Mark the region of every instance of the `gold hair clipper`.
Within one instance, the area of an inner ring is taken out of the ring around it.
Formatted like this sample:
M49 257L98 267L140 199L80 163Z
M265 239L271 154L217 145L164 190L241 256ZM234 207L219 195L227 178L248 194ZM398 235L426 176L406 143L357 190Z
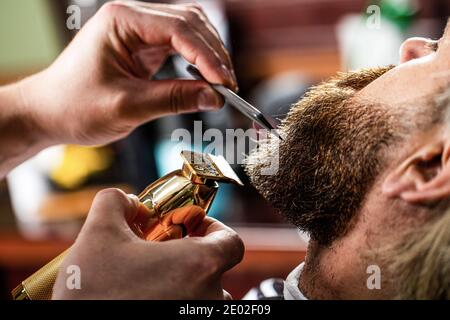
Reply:
M138 197L147 210L139 210L137 217L129 224L133 231L140 237L149 241L163 241L185 236L187 228L183 223L173 224L171 217L176 211L175 209L193 205L203 208L206 213L211 205L219 187L218 182L228 182L243 185L226 160L221 156L216 156L209 154L204 154L188 151L182 151L181 155L184 161L182 169L174 171L168 174L149 185ZM49 300L52 296L52 291L60 265L68 251L67 250L26 279L11 292L14 300ZM189 218L181 221L189 221Z

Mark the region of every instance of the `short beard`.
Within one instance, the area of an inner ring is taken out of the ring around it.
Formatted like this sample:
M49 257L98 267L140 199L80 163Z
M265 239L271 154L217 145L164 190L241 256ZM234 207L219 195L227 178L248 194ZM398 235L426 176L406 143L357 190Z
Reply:
M354 97L355 93L393 67L366 69L353 72L342 73L330 80L310 90L298 103L293 106L279 129L284 139L278 146L278 158L279 168L277 174L265 175L261 169L267 167L267 161L273 162L274 149L271 144L264 145L252 152L247 160L246 170L252 183L260 193L294 225L309 233L312 239L323 245L328 245L346 232L350 221L360 207L365 195L384 165L384 150L395 138L395 119L387 107L359 102Z

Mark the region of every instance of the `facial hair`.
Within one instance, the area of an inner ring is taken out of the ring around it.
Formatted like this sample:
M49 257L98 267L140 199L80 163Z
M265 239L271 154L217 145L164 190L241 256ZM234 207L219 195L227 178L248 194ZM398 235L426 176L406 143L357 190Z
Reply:
M360 207L366 193L373 183L384 164L382 151L395 139L395 118L386 106L358 101L354 96L357 92L392 68L388 67L365 69L343 73L313 88L297 103L293 106L278 130L285 139L277 144L273 143L263 144L252 152L246 162L246 171L253 185L271 205L280 211L289 221L302 230L308 232L312 239L323 245L328 245L346 232L352 218ZM274 161L274 157L278 158L278 173L265 175L263 168Z

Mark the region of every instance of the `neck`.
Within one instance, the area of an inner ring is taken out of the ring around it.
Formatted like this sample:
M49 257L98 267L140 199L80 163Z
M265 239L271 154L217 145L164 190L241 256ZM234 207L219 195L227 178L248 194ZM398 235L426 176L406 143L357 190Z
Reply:
M368 258L363 258L361 253L363 248L364 243L347 235L343 239L337 240L329 247L322 246L312 240L309 245L304 267L299 283L299 288L304 295L309 299L388 299L390 290L385 286L380 289L374 288L368 289L368 279L371 275L369 265L377 265Z

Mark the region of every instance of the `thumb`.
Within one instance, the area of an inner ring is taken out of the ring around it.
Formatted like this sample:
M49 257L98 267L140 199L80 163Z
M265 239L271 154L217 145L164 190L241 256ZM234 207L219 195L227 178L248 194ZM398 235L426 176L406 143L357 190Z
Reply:
M235 231L218 221L210 217L206 217L200 226L198 226L192 236L202 236L196 240L200 245L204 246L203 250L209 251L208 255L212 257L216 257L220 265L220 270L225 271L229 270L241 261L243 257L245 248L242 240Z
M128 196L122 190L112 188L99 191L94 199L85 224L82 230L89 230L90 233L96 233L104 231L111 232L116 236L121 233L133 233L130 228L127 222L132 220L137 215L139 208L139 199L135 196Z
M175 114L201 111L218 110L223 106L224 102L222 97L208 84L202 81L192 80L160 80L156 81L144 81L136 90L133 99L135 99L133 106L129 111L143 123L158 117Z

